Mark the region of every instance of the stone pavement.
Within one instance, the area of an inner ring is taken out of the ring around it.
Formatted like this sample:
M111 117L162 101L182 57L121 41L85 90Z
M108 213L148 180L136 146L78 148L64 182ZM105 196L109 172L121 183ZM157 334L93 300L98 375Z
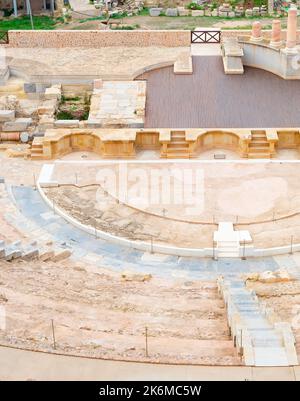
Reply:
M62 80L69 76L80 76L82 81L85 78L91 81L93 78L116 79L131 79L140 74L150 66L159 65L172 65L181 53L190 48L182 47L107 47L98 49L90 48L5 48L6 57L10 59L9 64L12 67L25 74L28 79L36 76L37 83L42 76L60 76Z
M116 380L123 380L127 381L138 380L188 380L213 381L217 380L226 381L300 381L300 367L263 368L239 367L215 367L203 366L154 364L114 361L67 356L28 351L4 347L0 347L0 380L74 380L78 381L91 380L95 381Z
M12 188L12 194L20 212L12 212L4 213L5 219L13 226L24 232L33 239L38 237L42 240L52 240L62 247L73 250L72 257L91 262L96 266L111 269L117 271L132 270L144 273L150 273L166 277L181 277L191 279L214 280L221 274L228 278L239 277L242 273L251 272L273 271L283 267L295 275L300 276L300 271L297 262L300 254L242 260L228 258L216 261L208 258L204 259L151 254L136 250L123 247L94 237L80 230L53 213L44 202L37 191L30 187L21 186Z

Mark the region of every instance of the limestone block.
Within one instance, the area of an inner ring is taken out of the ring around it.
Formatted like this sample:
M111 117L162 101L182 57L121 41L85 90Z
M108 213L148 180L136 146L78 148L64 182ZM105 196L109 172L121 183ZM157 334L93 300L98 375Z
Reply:
M234 11L230 11L228 14L228 17L233 18L235 17L235 12Z
M216 17L220 14L219 13L217 10L213 10L211 13L211 16Z
M192 58L190 53L189 51L187 52L183 52L174 63L174 74L192 74L193 72Z
M55 262L61 261L70 257L71 255L71 251L67 249L62 249L64 250L57 250L59 251L55 252L55 256L51 259Z
M255 16L260 16L260 9L258 7L254 7L252 10L252 15Z
M227 11L219 10L219 17L227 17L228 16L228 12Z
M54 122L54 126L57 128L79 128L79 120L57 120Z
M9 131L7 132L14 131L25 131L32 123L32 118L18 118L14 121L9 121L4 123L2 129L4 131Z
M39 253L39 258L41 261L45 261L53 259L55 256L54 250L53 249L43 248Z
M179 7L177 9L178 11L178 15L181 16L189 16L190 14L190 10L186 9L183 7Z
M204 16L204 10L192 10L192 16L195 17L200 16Z
M51 116L55 113L57 105L57 101L56 99L52 99L50 100L46 100L39 106L37 110L39 116L40 115L47 114L47 115Z
M36 93L36 84L34 83L24 83L24 87L23 85L24 91L26 93Z
M51 86L53 87L47 88L46 87L45 94L45 99L48 100L54 99L59 100L61 97L61 89Z
M176 17L178 16L178 12L177 8L167 8L166 12L166 16L171 17Z
M162 8L150 8L149 11L149 15L152 17L156 17L160 15L162 11Z
M39 121L39 127L43 130L49 129L54 127L54 117L51 117L47 115L42 115L42 116Z
M39 256L39 250L36 248L31 248L33 249L29 249L25 251L22 255L22 259L27 260L37 259Z
M246 17L252 17L253 16L253 12L252 9L246 9L245 14Z
M2 122L11 121L15 119L15 111L13 110L0 110L0 122Z
M211 10L207 9L204 11L204 15L207 16L211 16Z

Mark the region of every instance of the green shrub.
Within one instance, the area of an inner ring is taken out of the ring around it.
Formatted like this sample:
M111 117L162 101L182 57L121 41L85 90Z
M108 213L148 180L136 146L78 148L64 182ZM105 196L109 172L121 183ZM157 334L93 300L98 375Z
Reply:
M193 10L204 10L204 7L197 4L198 3L192 2L186 6L188 7L186 8Z

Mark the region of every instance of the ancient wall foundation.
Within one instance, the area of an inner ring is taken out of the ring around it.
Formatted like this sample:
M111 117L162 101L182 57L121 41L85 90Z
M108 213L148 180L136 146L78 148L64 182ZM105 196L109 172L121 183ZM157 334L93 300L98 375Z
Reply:
M184 47L190 45L190 31L179 30L173 31L168 30L146 31L97 31L93 30L87 31L72 31L65 30L61 31L57 30L53 31L15 31L9 31L9 47L31 48L41 47L48 48L79 47L95 48L108 47L146 47L150 46L169 47Z

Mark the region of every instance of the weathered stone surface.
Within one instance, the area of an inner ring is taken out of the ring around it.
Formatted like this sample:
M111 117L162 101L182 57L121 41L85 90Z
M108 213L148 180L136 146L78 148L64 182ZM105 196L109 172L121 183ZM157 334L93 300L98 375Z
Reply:
M54 122L54 126L57 128L78 128L79 126L79 120L57 120Z
M162 10L162 8L150 8L149 13L150 16L152 17L156 17L160 15Z
M9 121L4 123L2 129L4 131L24 131L28 128L31 123L32 125L32 119L30 118L18 118L14 121Z
M0 110L0 122L2 122L11 121L15 119L15 111L13 110Z
M190 10L186 9L183 7L179 7L177 9L178 11L178 15L181 16L189 16L190 14Z
M53 87L53 86L49 88L46 88L45 93L45 98L46 100L57 99L57 100L61 98L61 89L57 88L59 87Z
M200 16L204 16L204 10L192 10L192 16L195 17Z
M36 84L34 83L24 83L24 92L27 93L36 93Z
M167 8L166 12L166 16L171 17L176 17L178 16L178 12L177 8Z
M61 261L70 257L71 255L71 251L66 249L62 250L60 250L56 252L54 257L51 259L56 262Z
M46 100L39 106L37 110L39 115L43 115L46 114L50 116L53 116L56 110L57 105L57 101L56 99L52 99L50 100Z

